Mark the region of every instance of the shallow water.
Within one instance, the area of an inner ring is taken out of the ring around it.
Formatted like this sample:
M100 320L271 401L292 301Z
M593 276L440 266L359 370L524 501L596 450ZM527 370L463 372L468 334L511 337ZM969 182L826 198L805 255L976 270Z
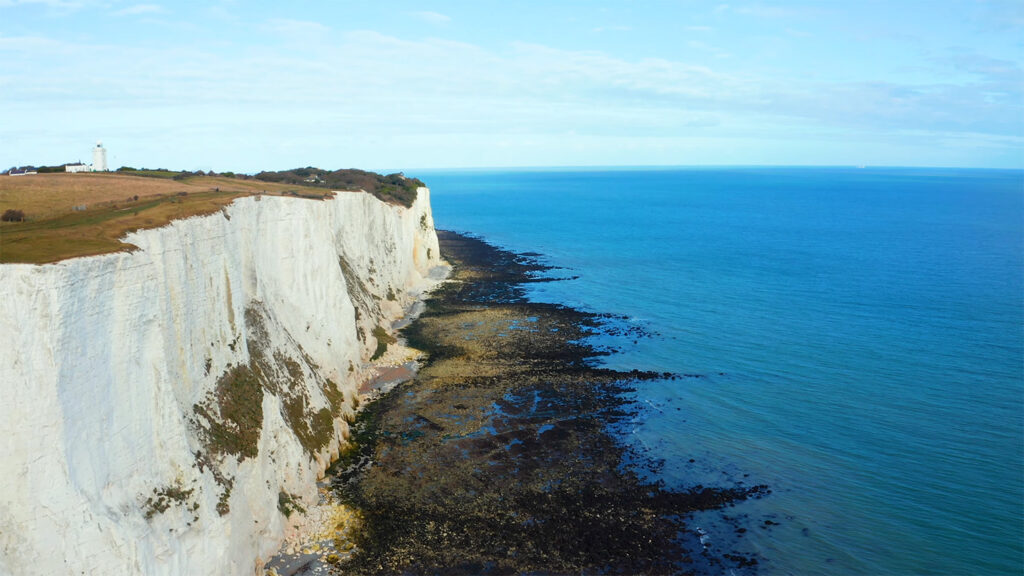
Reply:
M606 361L612 367L702 374L707 377L645 383L637 395L645 410L624 436L667 460L661 476L671 483L728 478L772 485L772 496L734 509L752 518L742 546L762 555L762 574L997 574L1020 573L1024 565L1024 314L1024 174L1018 171L887 169L750 168L604 171L423 172L415 174L430 185L437 227L472 232L513 250L542 252L550 264L567 267L577 280L535 286L534 298L623 315L656 335L650 338L618 337L604 343L622 349ZM727 529L704 517L711 543Z
M746 555L703 550L687 541L704 535L689 528L684 519L695 511L714 510L766 494L763 486L724 486L668 487L632 473L623 463L646 464L649 460L613 435L636 413L626 395L642 382L666 376L660 373L609 370L591 365L596 351L585 342L605 319L567 307L526 301L524 286L542 280L547 268L522 255L501 251L476 239L445 232L439 234L441 252L454 264L454 278L431 294L425 314L403 332L410 344L430 356L415 379L380 397L359 414L353 426L356 449L343 455L333 468L335 496L358 511L363 521L354 542L359 551L340 568L346 574L585 574L712 574L750 562Z

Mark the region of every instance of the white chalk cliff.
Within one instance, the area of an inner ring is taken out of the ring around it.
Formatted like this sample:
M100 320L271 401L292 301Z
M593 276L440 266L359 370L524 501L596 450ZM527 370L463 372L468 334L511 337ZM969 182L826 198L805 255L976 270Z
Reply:
M124 239L140 250L64 261L49 265L0 264L0 574L224 575L261 573L262 562L279 548L288 522L281 510L315 499L315 482L343 444L352 415L361 371L378 347L376 337L433 282L430 272L441 264L426 188L410 209L385 203L368 194L343 192L325 201L271 196L241 198L217 214L176 221L162 228L134 232Z

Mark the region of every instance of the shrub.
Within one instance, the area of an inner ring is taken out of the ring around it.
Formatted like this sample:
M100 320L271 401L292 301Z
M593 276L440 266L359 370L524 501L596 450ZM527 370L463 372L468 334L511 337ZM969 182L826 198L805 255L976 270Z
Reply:
M25 217L23 210L8 209L0 216L0 220L7 222L20 222L24 221Z
M329 171L311 167L275 172L261 172L255 175L256 180L278 183L329 188L333 190L365 190L383 201L399 204L408 207L412 205L417 195L417 188L425 184L420 180L406 177L401 173L385 175L354 169L345 169Z

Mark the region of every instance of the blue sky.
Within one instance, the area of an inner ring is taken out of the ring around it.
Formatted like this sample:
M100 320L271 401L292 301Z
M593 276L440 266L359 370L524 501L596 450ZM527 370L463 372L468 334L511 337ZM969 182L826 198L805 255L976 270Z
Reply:
M690 165L867 165L1024 167L1024 2L1012 0L705 2L683 0L390 2L344 1L245 2L240 0L137 2L113 0L0 0L0 167L88 160L93 142L103 139L113 165L248 172L308 165L378 169L503 166Z

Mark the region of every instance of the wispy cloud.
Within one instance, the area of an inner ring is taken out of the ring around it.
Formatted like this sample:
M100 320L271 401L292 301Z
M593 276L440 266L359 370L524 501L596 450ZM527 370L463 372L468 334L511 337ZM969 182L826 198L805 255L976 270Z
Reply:
M991 58L965 48L952 48L947 55L933 58L931 61L941 67L972 75L984 82L1009 87L1014 86L1024 92L1024 71L1020 64L1011 61Z
M64 15L77 12L90 6L98 3L93 0L0 0L0 8L21 7L30 7L35 6L45 8L49 14Z
M136 4L113 12L112 14L116 16L128 16L147 15L165 13L166 11L162 6L155 4Z
M621 142L646 142L654 151L666 141L676 146L690 138L741 139L755 150L768 148L762 143L832 133L838 142L849 133L882 135L905 134L908 144L941 133L947 142L985 142L999 151L1020 143L1024 77L1019 62L988 57L972 49L936 51L933 60L912 62L929 72L878 79L830 75L817 82L799 68L766 68L744 63L742 48L730 43L722 27L682 26L687 32L658 58L628 56L607 50L577 50L536 43L468 43L414 35L335 29L320 21L284 19L257 20L251 16L232 22L226 44L259 37L239 50L224 50L215 43L185 42L146 47L84 42L81 36L0 36L0 61L27 61L46 75L0 71L0 106L11 120L0 125L0 149L11 129L32 135L41 106L72 119L85 110L127 134L139 124L192 137L205 130L228 134L287 134L299 126L325 150L337 151L341 135L357 142L364 134L389 142L430 143L448 138L451 150L485 149L501 139L530 153L529 140L559 151L561 141L600 142L611 151L622 149ZM156 14L160 4L117 4L126 15ZM452 20L443 14L417 12L404 14L441 25ZM81 70L81 61L105 61L100 69ZM722 60L707 57L724 54L727 45L738 57ZM244 149L243 136L220 136L211 143L234 137ZM593 31L629 30L627 26L608 26ZM310 150L310 144L300 141L296 150Z
M407 127L424 126L519 126L543 132L585 115L602 117L625 132L645 123L667 135L685 125L712 126L701 119L758 116L835 126L957 131L999 134L1019 133L1020 124L1005 119L1020 112L1022 71L1016 64L965 52L950 55L940 63L972 77L944 84L880 82L811 82L804 78L734 72L663 58L624 59L599 51L566 50L538 44L516 43L499 50L439 39L414 41L369 31L332 34L323 23L274 19L263 26L287 39L321 38L313 55L298 47L265 45L240 56L217 55L189 47L124 53L115 47L69 45L39 37L0 37L0 50L15 58L28 53L53 71L45 78L24 78L17 84L7 83L0 104L65 98L75 92L79 100L124 101L118 106L175 105L204 101L217 105L273 106L285 101L305 109L370 119L387 117ZM90 71L90 82L84 82L71 65L61 64L69 53L110 63L102 72ZM690 48L719 55L715 46L690 40ZM394 91L394 86L416 86L416 99Z
M418 11L410 13L411 15L429 24L436 25L448 24L451 20L451 17L441 13L430 11Z
M773 4L754 3L733 8L733 12L743 15L764 19L774 19L785 20L800 19L804 20L819 17L830 10L823 5L790 7Z
M286 19L272 19L265 22L261 27L266 31L288 40L307 41L321 39L328 35L331 30L327 25L319 22L302 20Z
M0 7L6 7L22 5L40 5L55 8L59 8L63 9L70 8L78 8L84 6L85 2L78 1L58 0L0 0Z
M718 58L726 58L730 57L730 54L724 50L720 48L698 40L691 40L686 43L688 47L701 52L711 54Z

